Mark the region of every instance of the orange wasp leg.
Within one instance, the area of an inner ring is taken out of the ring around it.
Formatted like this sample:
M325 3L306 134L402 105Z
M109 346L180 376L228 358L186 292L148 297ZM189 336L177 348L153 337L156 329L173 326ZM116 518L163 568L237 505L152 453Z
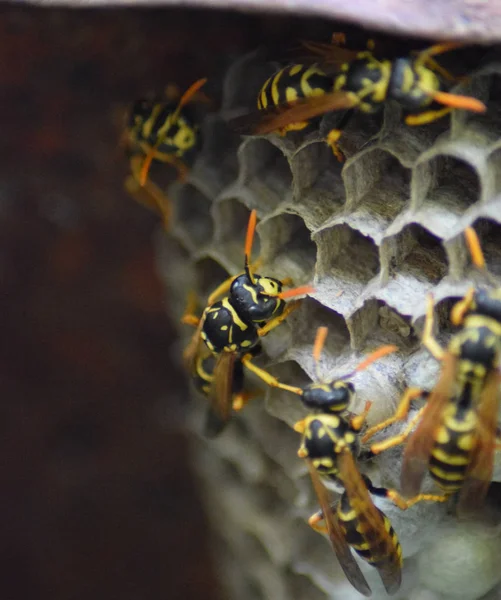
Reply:
M248 354L241 359L244 366L258 377L268 385L277 388L294 393L298 395L302 395L302 389L300 388L283 384L269 373L263 369L253 364L252 360L252 355Z
M403 432L398 435L389 438L381 442L373 444L370 449L373 454L378 454L386 450L404 443L421 417L426 407L427 406L423 406L417 413L409 422L407 426Z
M422 338L422 343L437 360L442 361L445 354L445 350L440 345L433 335L434 317L434 310L433 297L430 293L427 297L427 305L426 316Z

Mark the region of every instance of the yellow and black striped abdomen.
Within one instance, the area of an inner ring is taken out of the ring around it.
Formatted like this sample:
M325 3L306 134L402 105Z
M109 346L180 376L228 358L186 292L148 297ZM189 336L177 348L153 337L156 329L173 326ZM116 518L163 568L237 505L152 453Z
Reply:
M265 110L269 108L294 102L299 99L325 94L333 90L333 79L330 77L316 65L306 65L296 64L282 69L267 80L261 89L258 97L257 104L259 110Z
M475 447L476 439L477 417L474 409L461 407L457 404L453 404L446 409L443 421L435 435L435 443L431 453L429 466L430 474L435 481L447 494L456 492L462 487L471 458L471 454Z
M358 555L372 565L376 565L392 556L396 556L401 566L402 562L402 550L397 536L392 526L390 521L383 512L376 508L381 518L383 526L379 531L371 528L365 519L363 513L358 513L352 507L349 500L348 495L344 493L337 508L337 516L345 535L346 542L356 551Z

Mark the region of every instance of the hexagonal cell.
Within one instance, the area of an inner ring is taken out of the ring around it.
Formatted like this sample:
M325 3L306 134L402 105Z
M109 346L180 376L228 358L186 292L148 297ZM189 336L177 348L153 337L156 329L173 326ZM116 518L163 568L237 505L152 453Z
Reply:
M396 272L409 274L420 281L436 284L447 274L447 260L446 253L440 240L426 229L417 224L413 223L404 228L396 237L396 247L390 261L390 274Z
M310 232L306 227L303 221L299 216L288 213L284 213L264 220L258 226L261 237L261 252L264 263L270 265L271 273L278 278L292 277L294 287L312 280L312 273L316 260L317 247L311 238Z
M217 115L208 115L204 121L202 134L203 138L203 147L189 175L189 180L193 183L209 197L213 199L236 178L238 172L237 149L240 143L240 136L231 130L225 122Z
M347 322L351 333L352 347L356 349L361 349L368 345L373 346L381 344L395 344L400 347L404 346L408 348L415 346L420 342L409 316L404 316L383 301L372 298L363 303L362 307L353 314Z
M287 358L296 360L312 379L316 374L312 354L313 345L318 327L327 327L329 332L325 344L323 354L320 360L320 368L327 363L329 357L338 356L348 348L350 340L350 335L345 320L341 314L325 306L313 298L308 297L301 301L300 307L287 318L291 328L294 342L290 347L287 353Z
M231 258L231 262L240 268L243 268L244 258L244 249L246 233L249 219L250 211L239 199L232 198L219 201L214 205L213 210L215 225L215 242L218 247L225 246L224 252L227 257ZM254 239L251 259L256 259L260 251L260 241L259 236L256 232Z
M345 197L345 189L341 177L342 164L336 158L328 145L322 142L317 142L306 146L296 153L291 159L291 167L293 174L293 202L301 206L301 211L311 228L319 227L323 222L344 205Z
M489 273L497 277L501 277L501 248L500 244L501 228L501 224L495 222L491 220L482 218L475 221L473 226L482 241L481 246Z
M187 247L193 252L208 244L212 238L213 232L213 224L210 212L211 202L196 188L189 184L185 184L176 188L176 193L172 195L173 201L173 229L178 236L185 242Z
M404 167L395 156L378 148L376 148L356 156L346 164L343 174L347 197L347 205L348 209L354 209L360 204L364 202L369 206L374 202L381 205L381 210L387 221L396 214L402 210L405 204L410 198L410 181L411 175L410 170Z
M362 292L367 283L379 273L379 257L378 248L372 239L346 224L342 224L322 230L315 235L315 239L319 248L319 256L317 266L317 276L319 284L327 285L326 280L334 281L334 287L338 290L337 294L342 302L355 301ZM349 293L343 298L346 285Z
M480 199L481 187L477 171L468 163L460 159L443 154L435 156L425 163L421 163L416 169L416 182L420 182L420 189L416 189L413 182L413 197L420 198L427 203L436 204L442 213L451 213L459 216L463 214L465 210ZM427 170L429 174L428 186L422 185L423 178L420 171Z
M239 182L244 186L254 195L255 207L260 208L262 212L271 212L279 204L289 198L291 194L292 174L287 160L281 151L274 145L265 139L249 139L244 142L240 148L239 153L241 168Z
M199 260L195 263L195 279L197 283L197 292L200 298L203 299L207 298L212 292L216 288L229 277L228 271L219 263L215 260L209 257L206 257Z

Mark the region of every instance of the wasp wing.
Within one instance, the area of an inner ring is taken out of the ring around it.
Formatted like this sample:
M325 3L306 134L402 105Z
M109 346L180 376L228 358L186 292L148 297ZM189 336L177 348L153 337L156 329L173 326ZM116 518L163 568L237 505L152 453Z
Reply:
M306 121L332 111L350 109L357 105L359 100L355 93L340 91L299 99L294 102L281 105L261 111L257 111L229 120L229 126L235 131L242 134L267 134L281 129L293 123Z
M190 373L194 373L196 366L196 359L199 353L202 342L201 334L203 326L203 322L204 318L202 317L199 322L194 333L187 346L183 352L183 360L186 370Z
M373 502L363 478L350 451L345 450L339 455L338 464L341 480L346 492L351 506L357 515L363 527L363 535L377 559L374 563L388 594L394 594L401 586L401 560L394 541L386 527L385 521L382 514L376 507Z
M213 375L213 379L209 395L210 405L206 428L206 433L209 437L213 437L219 433L224 427L231 416L233 395L233 375L236 361L239 359L237 353L223 352L218 356Z
M423 479L428 468L430 454L435 441L435 431L442 421L442 414L451 397L455 373L456 359L451 353L446 353L443 360L441 373L438 382L428 397L423 416L416 429L407 442L403 457L401 480L401 488L403 495L409 498L419 493Z
M359 51L349 49L333 43L329 43L310 41L304 41L300 44L314 57L315 61L321 62L322 66L327 65L333 65L340 66L344 63L350 63L356 59Z
M476 436L476 442L463 486L460 491L458 505L458 513L464 516L479 510L482 505L491 482L493 472L497 430L497 422L501 376L500 371L496 370L488 374L486 382L481 394L477 408L478 422Z
M371 595L371 590L352 553L337 519L330 506L328 493L320 478L319 474L310 460L306 460L315 493L319 502L327 529L330 542L340 564L348 580L357 591L367 597Z

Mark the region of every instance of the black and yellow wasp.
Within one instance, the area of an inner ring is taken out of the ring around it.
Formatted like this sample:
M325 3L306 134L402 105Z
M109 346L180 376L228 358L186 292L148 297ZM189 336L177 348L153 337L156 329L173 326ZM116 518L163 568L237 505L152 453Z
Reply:
M349 379L375 361L396 350L396 346L383 346L371 354L350 373L333 381L322 381L318 370L319 359L328 330L323 327L318 330L313 351L318 380L295 392L300 394L304 405L312 412L294 427L302 436L298 455L306 460L313 485L321 510L310 518L309 523L315 530L327 533L334 551L349 582L363 595L370 596L371 590L350 549L354 550L365 560L376 568L388 593L395 593L401 584L402 551L396 534L387 517L372 503L371 494L387 498L403 510L422 500L443 501L444 497L425 494L417 495L414 499L405 500L394 490L374 487L370 480L359 472L356 460L360 451L359 434L371 405L367 403L364 412L351 418L347 410L354 397L355 389ZM331 479L343 487L344 491L337 507L330 505L328 491L321 481L322 477ZM274 386L291 391L290 387L274 381Z
M374 113L380 110L387 99L392 99L399 103L407 114L405 121L407 125L423 125L439 119L454 109L461 109L483 113L487 107L477 99L447 92L454 82L453 77L432 58L459 47L459 43L446 43L434 45L412 56L398 57L393 59L377 58L372 51L373 43L369 42L367 51L357 52L339 47L340 39L335 33L333 44L305 43L306 47L318 57L318 64L293 64L281 69L266 81L258 95L258 110L231 120L230 124L237 132L245 134L264 134L274 132L284 135L289 130L304 129L311 120L328 112L353 109L366 113ZM340 152L336 145L342 133L343 124L340 128L331 130L325 139L339 159Z
M498 409L501 378L501 288L493 287L487 290L471 288L461 300L455 304L451 312L452 324L461 328L451 339L446 349L442 348L433 336L433 296L428 296L426 319L422 339L423 345L443 365L439 379L431 393L413 387L406 391L393 417L369 430L364 437L365 441L392 423L406 418L413 399L423 396L427 398L425 406L418 411L401 434L375 444L370 448L375 454L407 441L404 453L401 480L402 493L409 497L419 492L424 477L427 471L447 496L458 492L458 515L466 515L476 511L482 506L492 478L494 457L496 448ZM485 262L478 238L472 227L464 231L474 264L485 271Z
M125 181L126 190L138 201L158 211L163 217L164 223L168 225L170 218L170 202L166 196L148 177L152 160L171 165L177 172L179 179L184 180L199 149L201 141L199 127L185 106L195 98L201 87L206 83L206 79L200 79L190 86L178 101L173 101L178 92L170 91L166 99L139 100L133 105L124 137L124 142L129 156L131 173Z
M303 286L285 291L281 288L289 282L255 274L250 266L250 259L257 217L254 209L250 214L245 245L245 261L244 272L223 282L208 298L208 304L200 318L187 312L181 321L197 327L193 337L184 353L184 359L188 372L192 374L196 372L196 362L202 341L216 358L210 389L208 393L214 417L218 418L222 427L229 419L233 405L234 373L236 365L240 363L250 370L259 369L252 364L252 356L259 348L261 338L282 323L298 305L298 301L286 303L286 299L310 293L315 290L310 286ZM273 378L269 375L267 383L273 384Z

